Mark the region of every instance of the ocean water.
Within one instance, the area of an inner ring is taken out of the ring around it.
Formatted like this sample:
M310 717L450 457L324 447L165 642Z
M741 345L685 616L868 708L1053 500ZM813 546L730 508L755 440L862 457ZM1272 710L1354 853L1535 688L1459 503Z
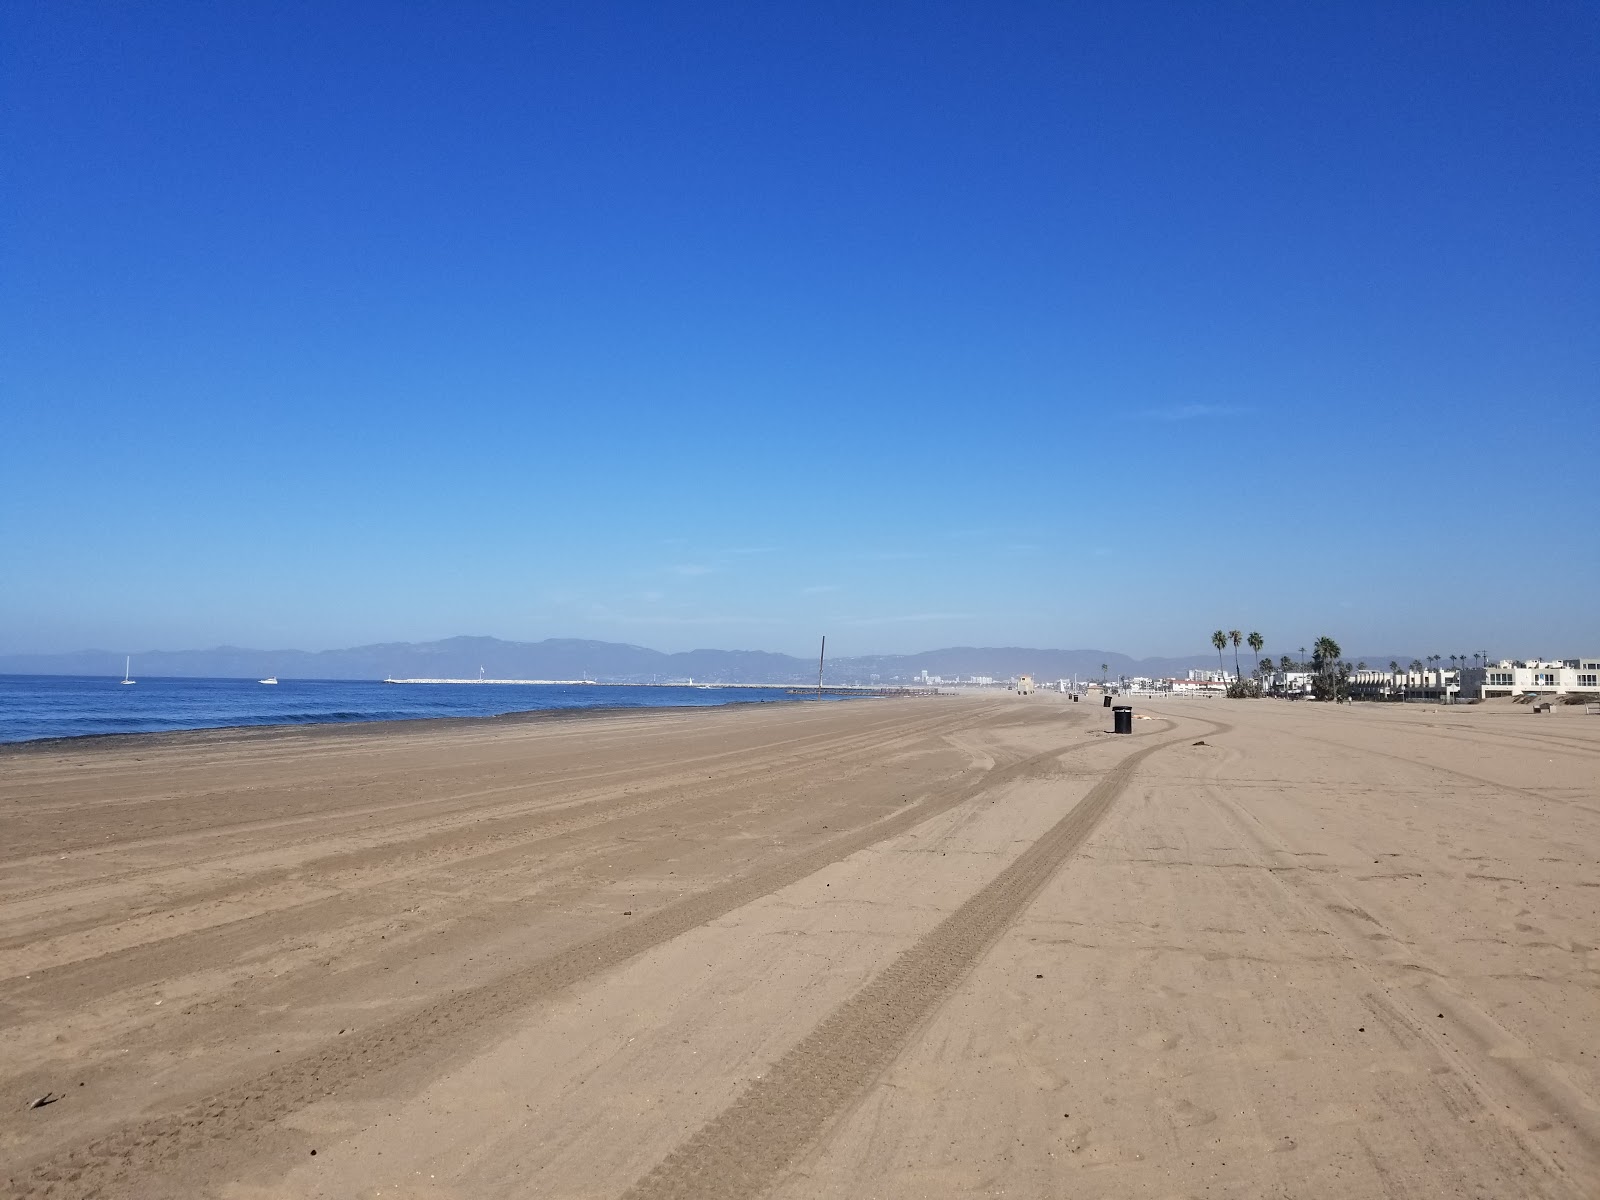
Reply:
M328 681L285 679L271 687L252 680L149 678L127 687L117 678L61 676L0 676L0 743L90 735L246 726L290 725L477 716L552 709L702 707L744 702L795 702L782 689L666 686L457 684L397 685L373 681Z

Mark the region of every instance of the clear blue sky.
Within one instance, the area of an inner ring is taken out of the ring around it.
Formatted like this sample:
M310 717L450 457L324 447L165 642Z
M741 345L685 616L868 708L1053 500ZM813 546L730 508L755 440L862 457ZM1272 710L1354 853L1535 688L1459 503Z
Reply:
M467 633L809 651L824 631L840 654L978 643L1207 654L1213 627L1259 628L1281 652L1329 632L1351 651L1572 653L1600 649L1600 9L1592 4L716 5L80 4L19 0L0 11L0 495L0 652L238 644L313 648Z

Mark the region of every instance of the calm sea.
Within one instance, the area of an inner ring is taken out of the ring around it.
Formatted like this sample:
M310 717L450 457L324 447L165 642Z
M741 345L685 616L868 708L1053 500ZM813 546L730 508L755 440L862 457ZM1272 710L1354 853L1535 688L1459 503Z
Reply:
M251 680L145 678L128 687L115 678L51 676L0 676L0 742L118 733L151 732L236 726L289 725L491 715L549 709L702 707L744 702L793 702L783 690L765 688L583 685L397 685L363 681L282 680L278 685L263 685Z

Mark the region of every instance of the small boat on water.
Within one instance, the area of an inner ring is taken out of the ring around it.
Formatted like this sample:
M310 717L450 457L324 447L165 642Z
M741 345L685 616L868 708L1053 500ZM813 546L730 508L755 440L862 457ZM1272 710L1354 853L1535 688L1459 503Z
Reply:
M124 685L132 685L139 682L131 679L131 655L125 659L125 678L120 682Z
M279 681L275 676L258 680L258 683L264 685L277 685Z

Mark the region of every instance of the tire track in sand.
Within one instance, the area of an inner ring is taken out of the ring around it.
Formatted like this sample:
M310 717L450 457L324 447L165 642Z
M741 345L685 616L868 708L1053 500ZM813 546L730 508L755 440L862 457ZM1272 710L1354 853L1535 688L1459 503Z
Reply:
M734 879L629 922L620 928L471 990L460 992L287 1063L255 1079L194 1102L175 1112L127 1125L18 1170L9 1177L6 1195L24 1200L173 1194L170 1173L180 1162L188 1175L211 1153L226 1154L299 1109L363 1084L381 1073L425 1059L438 1047L488 1032L516 1014L593 975L612 968L881 841L904 832L991 789L1050 768L1059 757L1083 745L1076 740L988 772L946 792L938 792L882 820L745 877Z
M1145 757L1193 737L1193 733L1159 742L1130 754L1103 776L1076 806L995 878L829 1016L733 1102L625 1193L625 1200L664 1200L681 1197L720 1200L759 1195L825 1128L833 1117L864 1092L891 1062L914 1031L1097 827ZM1210 722L1207 737L1232 727Z

